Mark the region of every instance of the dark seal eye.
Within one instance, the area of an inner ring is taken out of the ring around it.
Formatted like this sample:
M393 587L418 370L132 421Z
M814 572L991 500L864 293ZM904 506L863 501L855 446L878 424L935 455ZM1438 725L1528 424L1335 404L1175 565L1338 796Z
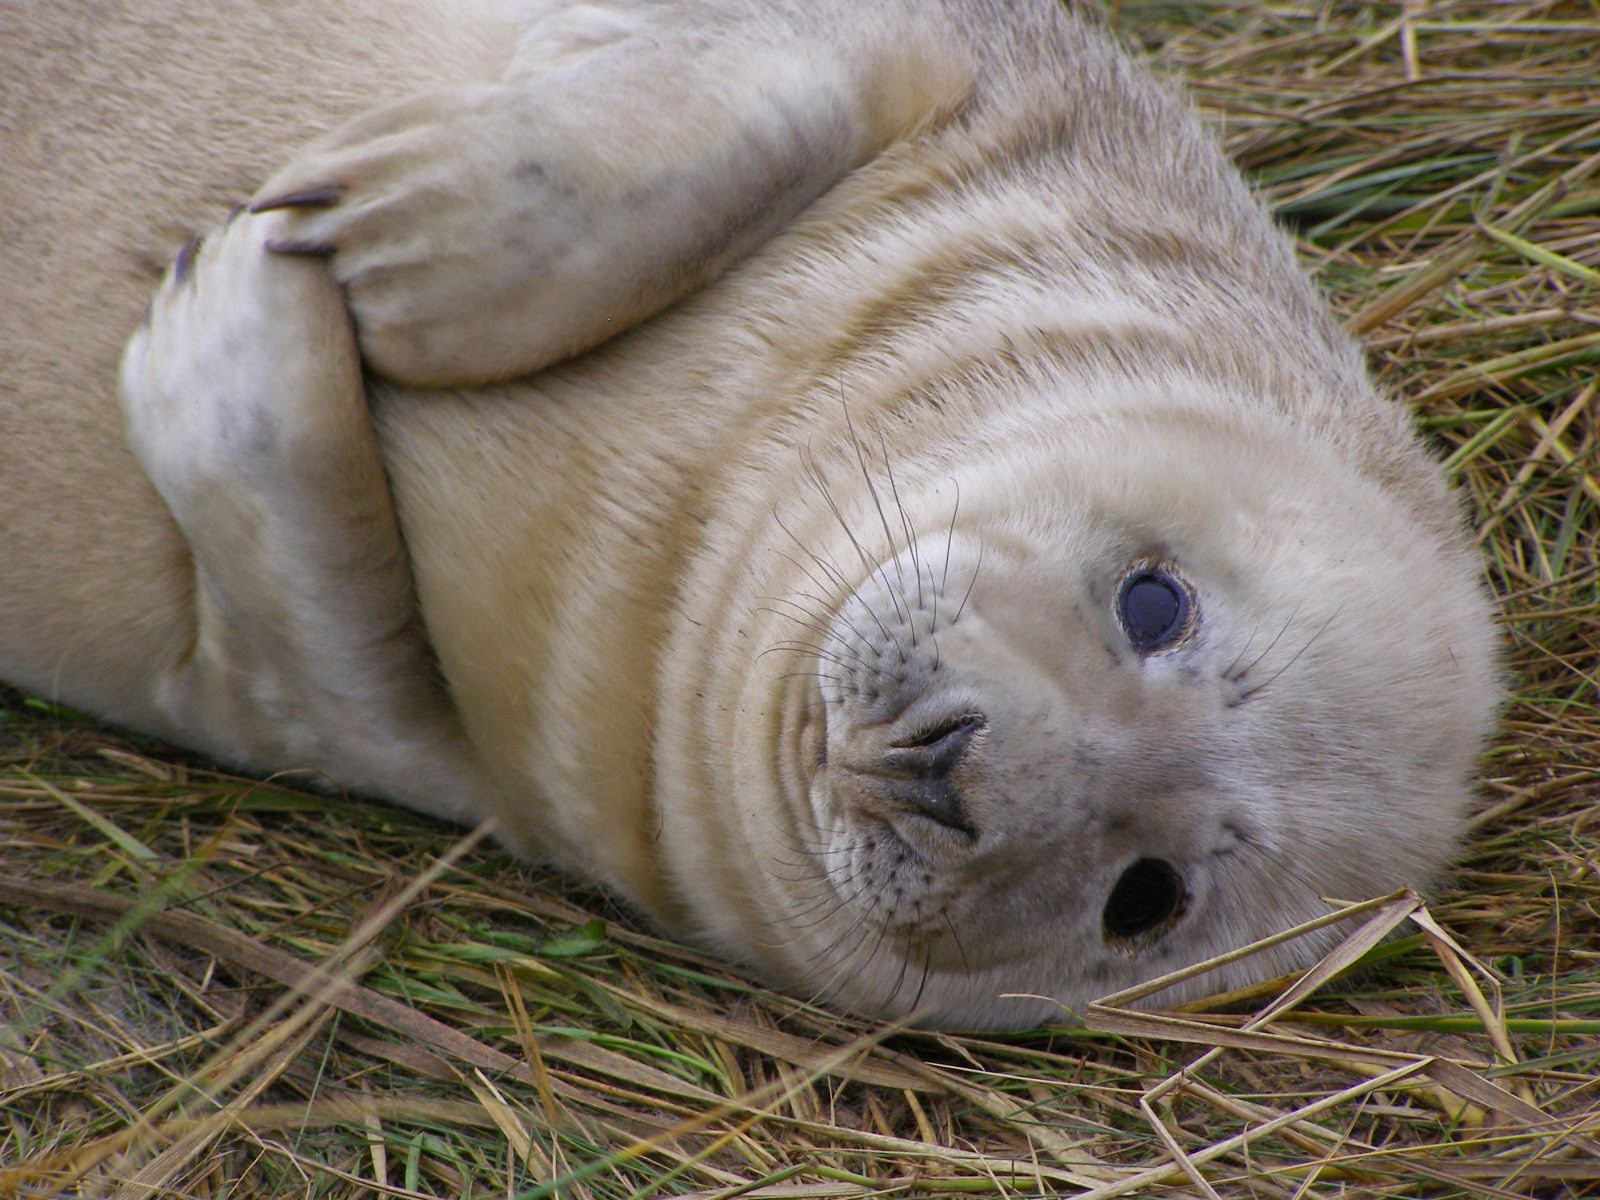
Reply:
M1103 912L1103 932L1108 941L1126 943L1136 941L1169 928L1183 913L1188 899L1182 878L1171 864L1162 859L1141 858L1126 869L1114 885Z
M1185 587L1163 569L1149 568L1132 573L1122 583L1117 599L1118 616L1135 650L1144 655L1170 646L1184 632L1188 622L1190 600Z

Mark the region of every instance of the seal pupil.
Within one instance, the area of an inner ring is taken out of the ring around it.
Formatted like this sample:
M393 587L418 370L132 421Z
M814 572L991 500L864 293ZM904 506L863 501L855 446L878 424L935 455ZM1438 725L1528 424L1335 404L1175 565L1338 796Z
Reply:
M1189 604L1187 591L1167 573L1157 570L1144 570L1131 575L1123 584L1118 597L1119 617L1134 648L1142 653L1150 653L1171 643L1184 630Z
M1103 913L1103 928L1106 939L1126 941L1139 938L1165 926L1182 912L1185 902L1185 892L1181 878L1173 865L1161 859L1143 858L1136 861L1123 872L1112 889Z

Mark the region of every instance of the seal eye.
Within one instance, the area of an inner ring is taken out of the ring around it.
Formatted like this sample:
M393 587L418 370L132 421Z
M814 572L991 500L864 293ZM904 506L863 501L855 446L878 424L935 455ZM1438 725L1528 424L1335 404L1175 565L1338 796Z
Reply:
M1170 925L1185 909L1187 896L1181 877L1173 866L1164 860L1142 857L1126 869L1114 885L1103 912L1103 933L1108 941L1128 942L1145 937Z
M1117 597L1118 616L1135 650L1142 654L1148 654L1169 646L1181 635L1187 626L1191 602L1186 588L1170 574L1158 568L1150 568L1133 572L1123 581Z

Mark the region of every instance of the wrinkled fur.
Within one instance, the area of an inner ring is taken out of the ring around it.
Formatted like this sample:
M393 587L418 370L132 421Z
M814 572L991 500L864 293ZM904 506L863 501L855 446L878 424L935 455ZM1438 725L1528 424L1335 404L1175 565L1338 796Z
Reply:
M1035 993L1071 1006L1319 913L1321 898L1429 884L1453 851L1496 696L1493 639L1473 560L1440 476L1240 181L1184 107L1089 28L1040 1L557 4L213 3L174 19L154 0L38 6L6 2L0 20L4 172L0 172L0 677L257 770L300 768L449 817L495 815L509 844L606 883L666 925L845 1006L951 1024L1019 1024L1059 1012L1003 993ZM1117 581L1143 562L1164 562L1194 590L1194 628L1160 654L1135 654L1113 613ZM953 772L964 833L908 807L895 745L962 713L984 726ZM1169 927L1133 944L1107 938L1101 915L1119 875L1139 857L1175 864L1186 903ZM232 205L343 184L336 203L225 218ZM1303 960L1293 946L1210 980L1240 982ZM327 263L268 252L271 239L336 250ZM160 278L181 241L210 230L197 256Z

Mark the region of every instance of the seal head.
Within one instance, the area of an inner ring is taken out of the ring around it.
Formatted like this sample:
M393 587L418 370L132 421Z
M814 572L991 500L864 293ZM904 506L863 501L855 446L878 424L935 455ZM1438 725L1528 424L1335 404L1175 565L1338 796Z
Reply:
M834 536L816 532L781 611L808 630L762 660L783 774L788 809L759 833L738 887L768 915L763 967L851 1008L945 1025L1008 1026L1062 1018L1096 997L1208 958L1328 911L1324 898L1360 899L1402 885L1426 887L1451 854L1462 824L1473 757L1495 709L1493 643L1468 558L1421 526L1403 502L1294 425L1193 388L1193 395L1102 412L1043 444L982 437L947 478L890 463L897 479L865 462L852 497L837 477L825 484ZM1325 944L1301 941L1162 994L1164 1003L1301 966Z

